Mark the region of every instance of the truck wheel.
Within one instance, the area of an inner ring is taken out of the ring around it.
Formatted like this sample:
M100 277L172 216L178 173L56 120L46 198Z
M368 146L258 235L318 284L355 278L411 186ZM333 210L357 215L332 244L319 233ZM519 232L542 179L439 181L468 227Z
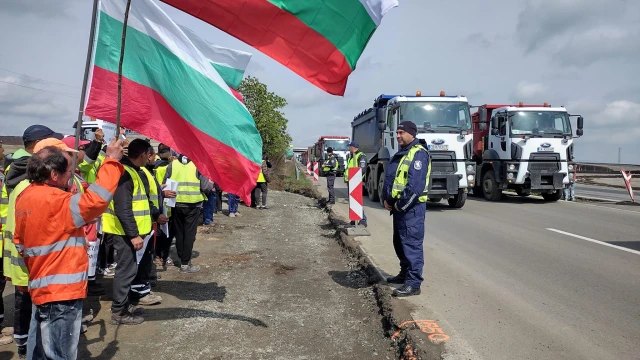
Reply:
M380 204L384 207L384 202L383 189L385 176L385 172L384 171L380 174L378 182L378 200Z
M556 201L560 200L562 196L562 192L559 190L557 190L551 193L543 193L542 196L545 201L555 202Z
M379 201L379 198L378 193L375 188L374 185L374 181L370 179L367 181L368 193L369 194L367 194L370 201L375 202Z
M463 207L466 201L467 197L467 193L464 192L464 190L459 190L458 194L448 200L449 207L454 208L458 208L458 209Z
M430 198L428 197L427 201L433 203L439 203L441 200L441 198Z
M498 188L498 184L497 184L495 175L493 170L489 170L484 174L482 183L483 191L485 199L491 201L500 201L502 194L502 190Z

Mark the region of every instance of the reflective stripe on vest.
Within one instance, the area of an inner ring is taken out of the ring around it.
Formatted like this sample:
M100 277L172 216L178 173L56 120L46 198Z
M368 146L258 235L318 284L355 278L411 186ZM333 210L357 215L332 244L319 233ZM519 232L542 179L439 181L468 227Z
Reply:
M413 146L406 155L403 156L397 168L391 194L392 198L399 199L408 182L408 173L416 153L419 151L427 151L423 146L418 144ZM425 184L425 188L422 194L419 198L419 202L423 203L427 201L429 182L431 170L431 161L429 156L429 161Z
M3 260L4 274L7 278L11 278L12 282L15 286L28 286L29 273L23 258L20 254L21 246L17 246L13 243L15 227L15 207L18 196L30 185L29 181L25 179L16 186L9 197L9 201L7 219L7 224L3 229L5 241L3 243L3 252L4 256Z
M153 176L147 169L143 167L141 169L145 174L147 178L149 185L149 190L150 188L148 199L153 203L155 207L159 209L159 198L158 189L157 185L156 180Z
M86 271L72 274L58 274L50 275L29 281L29 289L31 290L43 288L52 285L66 285L78 283L83 281L87 281L88 275Z
M329 162L332 158L333 159L335 160L335 164L333 167L325 166L323 163L323 171L326 172L331 171L335 171L339 168L339 164L337 158L335 158L335 155L331 155L325 162L325 164Z
M347 162L347 169L345 169L344 176L344 180L348 182L348 169L351 168L360 167L360 158L365 154L361 153L363 152L357 151L355 155L356 156L349 156ZM366 169L362 169L362 178L364 182L366 175Z
M138 173L132 168L125 165L124 167L131 177L133 182L134 187L133 190L132 209L135 221L140 235L151 233L152 222L149 202L144 185ZM120 222L115 213L113 200L111 201L108 208L103 215L102 220L103 232L118 235L126 235Z
M200 190L200 182L197 176L197 169L194 163L190 162L186 164L182 164L179 160L174 160L172 163L171 179L178 182L178 187L177 191L176 202L181 203L187 203L191 204L201 202L205 199Z
M23 253L23 257L30 257L45 256L49 254L54 252L58 252L62 251L66 247L75 247L79 246L84 247L88 244L85 237L71 237L65 240L61 240L49 245L38 246L36 247L24 248Z

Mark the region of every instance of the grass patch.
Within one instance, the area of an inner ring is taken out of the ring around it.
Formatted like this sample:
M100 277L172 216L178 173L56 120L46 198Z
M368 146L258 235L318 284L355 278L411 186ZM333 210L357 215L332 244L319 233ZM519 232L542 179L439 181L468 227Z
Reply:
M311 197L313 196L312 188L312 184L306 177L303 171L300 171L299 175L299 179L296 179L295 161L288 161L286 162L282 162L278 164L274 164L273 173L274 175L269 187L275 190L285 191Z

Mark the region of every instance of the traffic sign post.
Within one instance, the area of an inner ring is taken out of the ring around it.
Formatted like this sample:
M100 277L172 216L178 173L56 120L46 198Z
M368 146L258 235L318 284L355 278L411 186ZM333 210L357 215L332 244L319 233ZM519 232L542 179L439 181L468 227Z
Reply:
M628 191L632 201L635 202L635 198L633 190L631 184L631 180L632 176L631 172L627 173L626 173L624 169L622 167L621 171L626 188Z
M313 173L314 181L319 181L319 171L318 162L314 162L313 165Z
M354 236L370 236L370 233L361 225L359 223L363 218L363 198L362 169L358 166L353 168L348 168L347 171L349 195L349 219L355 222L355 226L347 227L346 230L347 235Z

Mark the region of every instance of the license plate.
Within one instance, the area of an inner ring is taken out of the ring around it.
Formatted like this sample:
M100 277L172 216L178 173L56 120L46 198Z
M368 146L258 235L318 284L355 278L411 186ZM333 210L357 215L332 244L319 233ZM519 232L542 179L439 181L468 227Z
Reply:
M444 151L448 150L448 145L430 145L429 148L429 150L444 150Z
M554 151L554 147L549 147L545 148L541 147L538 147L538 152L549 151Z

